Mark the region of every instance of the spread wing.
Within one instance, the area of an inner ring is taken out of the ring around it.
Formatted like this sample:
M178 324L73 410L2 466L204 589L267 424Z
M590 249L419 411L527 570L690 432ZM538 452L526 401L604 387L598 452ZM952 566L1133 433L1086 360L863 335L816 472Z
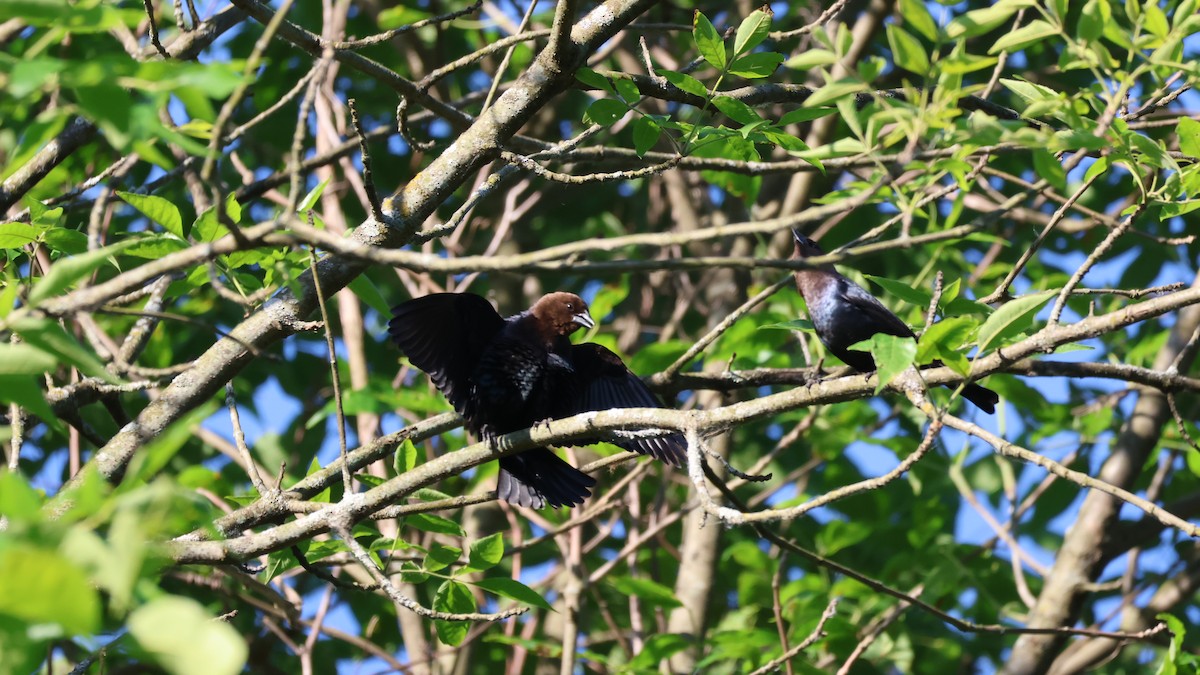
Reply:
M871 294L856 284L847 280L847 283L841 285L841 293L844 299L865 315L874 329L873 333L878 332L903 337L916 337L908 325L900 319Z
M468 403L471 398L470 377L487 346L504 327L505 321L483 297L467 293L439 293L413 299L392 308L393 317L388 324L389 335L414 366L427 373L434 384L460 414L469 417Z
M597 411L618 408L662 408L658 399L615 353L596 343L584 343L571 346L571 362L575 372L571 394L564 397L561 409L555 412L560 418L587 411ZM653 438L617 439L610 441L624 449L648 455L674 466L683 466L686 460L686 441L678 433Z

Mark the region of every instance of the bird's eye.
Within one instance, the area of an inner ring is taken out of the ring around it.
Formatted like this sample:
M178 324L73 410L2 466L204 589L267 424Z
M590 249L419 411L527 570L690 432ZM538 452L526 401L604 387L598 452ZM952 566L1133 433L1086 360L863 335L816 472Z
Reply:
M573 311L573 303L569 302L567 304L566 302L566 307L568 310Z

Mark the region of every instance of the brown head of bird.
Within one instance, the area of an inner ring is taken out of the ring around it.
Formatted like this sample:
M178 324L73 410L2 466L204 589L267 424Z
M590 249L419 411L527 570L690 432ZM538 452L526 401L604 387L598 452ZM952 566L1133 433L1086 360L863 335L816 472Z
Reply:
M540 326L545 327L552 334L558 336L568 336L582 327L591 328L595 323L588 311L588 304L577 295L565 292L554 292L544 296L535 303L530 311Z
M818 292L830 279L830 273L837 275L836 270L832 264L825 264L812 268L798 269L795 273L795 279L799 292L807 299L811 293ZM797 229L792 229L795 246L795 258L802 259L825 255L823 249L813 240L803 235Z

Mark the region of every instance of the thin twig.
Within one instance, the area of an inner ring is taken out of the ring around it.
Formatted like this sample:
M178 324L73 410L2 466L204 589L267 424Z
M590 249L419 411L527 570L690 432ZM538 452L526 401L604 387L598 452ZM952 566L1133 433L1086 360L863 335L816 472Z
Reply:
M347 102L351 116L352 124L358 139L363 167L363 185L367 195L371 218L379 222L384 222L380 198L373 179L372 162L367 141L367 137L362 125L355 99L351 98Z
M353 491L352 479L347 460L346 425L337 356L325 297L320 285L320 276L317 271L317 260L315 249L310 249L310 270L323 324L334 398L336 406L336 417L343 483L345 494L350 495ZM312 215L310 210L309 215L311 221Z
M809 647L825 636L824 627L826 622L835 615L839 598L833 597L822 614L815 628L805 640L786 651L779 657L770 661L759 669L752 671L751 675L763 675L776 671L780 664L787 662L793 657Z

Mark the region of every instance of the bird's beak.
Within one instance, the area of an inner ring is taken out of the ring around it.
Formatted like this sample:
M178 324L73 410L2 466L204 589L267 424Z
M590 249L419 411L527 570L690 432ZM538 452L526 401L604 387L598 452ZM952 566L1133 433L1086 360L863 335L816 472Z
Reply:
M579 324L589 329L595 326L595 322L587 311L585 311L578 314L574 314L572 318L574 322Z
M793 235L794 241L799 244L804 245L805 241L805 237L796 229L792 227L791 231Z

